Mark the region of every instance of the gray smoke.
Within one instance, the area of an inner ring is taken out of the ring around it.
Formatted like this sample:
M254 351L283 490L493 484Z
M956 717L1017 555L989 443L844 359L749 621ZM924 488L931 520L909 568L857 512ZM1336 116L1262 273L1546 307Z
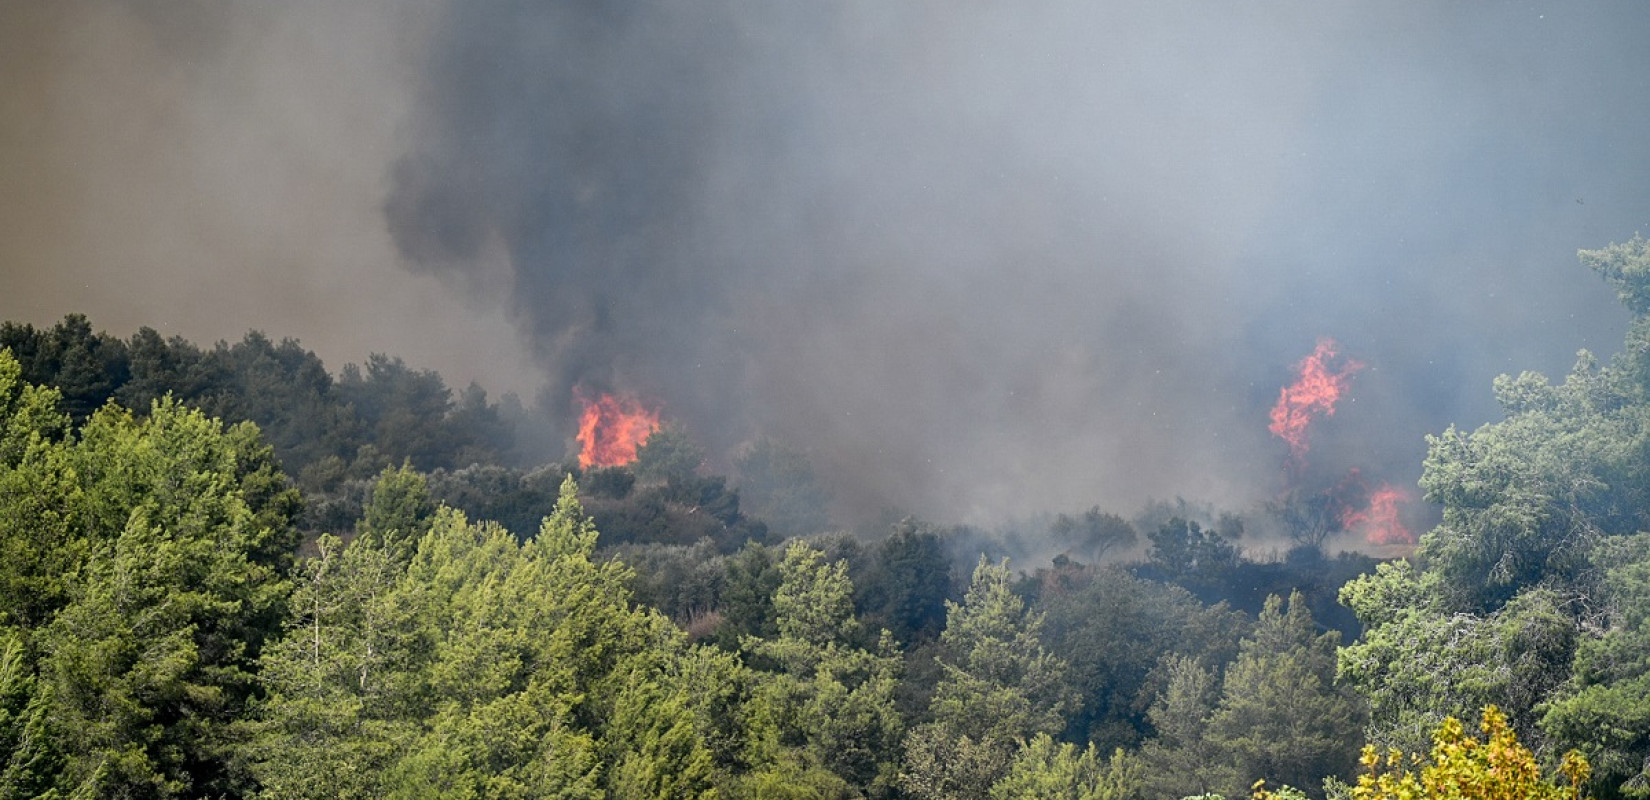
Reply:
M1606 292L1575 265L1573 251L1628 236L1645 217L1650 161L1644 98L1650 72L1635 32L1650 30L1650 9L1636 3L1524 8L1424 4L888 3L781 4L714 0L695 3L455 3L440 26L420 97L414 146L394 167L387 217L408 262L505 296L554 376L546 396L564 410L577 383L642 392L722 450L760 432L805 445L857 503L895 503L952 519L1183 493L1240 503L1279 488L1281 446L1265 434L1266 412L1294 362L1327 335L1369 365L1340 414L1319 426L1315 462L1335 477L1348 466L1412 486L1428 432L1490 420L1489 380L1501 370L1565 370L1578 347L1612 348L1623 322ZM470 257L495 236L509 251L508 274L469 272Z
M0 17L1 74L0 176L30 187L89 186L88 191L0 196L0 212L73 224L0 223L6 284L193 316L163 298L217 282L259 298L244 314L288 315L271 332L378 351L436 353L434 366L491 362L491 374L529 374L507 352L522 342L546 376L545 409L567 431L573 386L631 391L665 406L720 462L751 437L767 434L807 450L851 513L895 505L942 520L987 521L1032 510L1135 509L1144 498L1180 495L1243 508L1282 489L1285 448L1266 432L1267 412L1296 362L1326 335L1367 365L1340 411L1314 431L1311 471L1326 485L1357 465L1368 479L1413 486L1429 432L1493 420L1492 377L1528 368L1562 375L1580 347L1613 352L1626 317L1573 253L1629 237L1650 219L1649 5L1631 1L1562 4L1025 2L533 2L205 4L206 16L154 11L165 4L84 0ZM113 289L76 272L73 287L30 264L67 262L63 253L98 256ZM65 97L99 125L34 129L19 121ZM47 231L74 235L106 225L112 233L40 262ZM109 213L101 181L171 212ZM437 314L396 296L434 284L456 298ZM135 248L168 266L126 281L118 255ZM260 176L319 173L299 190ZM226 272L250 234L254 266ZM41 42L60 42L47 66L29 60ZM317 309L362 306L347 323Z

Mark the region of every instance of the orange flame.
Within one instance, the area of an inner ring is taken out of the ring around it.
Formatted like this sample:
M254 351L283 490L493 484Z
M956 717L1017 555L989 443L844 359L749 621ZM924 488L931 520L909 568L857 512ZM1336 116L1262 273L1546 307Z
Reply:
M1281 389L1279 400L1271 411L1269 430L1289 444L1291 462L1299 466L1309 448L1306 438L1307 431L1312 421L1321 416L1333 416L1337 403L1351 376L1362 369L1365 364L1351 359L1339 360L1338 369L1331 366L1339 354L1336 342L1327 338L1318 341L1315 351L1297 365L1298 377L1294 383Z
M578 390L574 396L582 403L583 408L576 437L581 446L579 463L582 468L620 466L635 461L638 450L660 425L658 413L647 409L632 397L601 393L591 397Z
M1415 544L1416 536L1400 519L1398 504L1410 502L1409 493L1387 484L1383 484L1370 494L1367 508L1361 510L1349 509L1341 517L1342 526L1348 530L1362 530L1367 541L1372 544Z

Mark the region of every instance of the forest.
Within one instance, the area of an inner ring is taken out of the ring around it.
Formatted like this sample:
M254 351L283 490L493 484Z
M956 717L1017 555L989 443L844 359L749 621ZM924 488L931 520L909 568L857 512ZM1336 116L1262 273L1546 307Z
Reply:
M1620 352L1605 361L1585 352L1560 382L1530 371L1494 381L1503 419L1473 430L1447 429L1430 437L1420 488L1441 519L1404 558L1326 551L1323 526L1305 525L1284 554L1252 549L1242 514L1161 502L1130 518L1098 507L1048 516L1033 549L989 531L904 517L847 530L831 525L828 494L800 451L763 439L740 452L729 475L712 475L687 431L664 425L624 465L533 464L540 436L523 407L378 354L335 375L297 342L260 335L205 348L146 328L123 340L74 315L49 328L0 325L0 797L964 799L1650 797L1650 241L1639 238L1580 255L1634 316Z

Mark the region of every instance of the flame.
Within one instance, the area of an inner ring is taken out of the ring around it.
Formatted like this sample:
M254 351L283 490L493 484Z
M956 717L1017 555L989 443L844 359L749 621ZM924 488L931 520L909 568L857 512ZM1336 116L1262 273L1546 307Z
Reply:
M575 397L584 405L576 437L581 446L579 463L582 468L619 466L635 461L638 450L660 425L658 412L649 410L633 397L605 393L589 396L582 391L575 391Z
M1297 466L1302 463L1309 448L1306 437L1311 422L1321 416L1332 416L1338 401L1352 375L1363 369L1364 364L1353 359L1339 359L1338 345L1331 338L1319 339L1314 352L1297 364L1298 377L1295 382L1280 390L1279 400L1271 411L1269 430L1289 444L1291 463ZM1338 369L1330 366L1338 360Z
M1363 509L1347 509L1341 516L1342 526L1347 530L1361 530L1370 544L1415 544L1416 535L1401 521L1398 509L1399 504L1410 502L1409 493L1385 483L1369 494L1367 507Z

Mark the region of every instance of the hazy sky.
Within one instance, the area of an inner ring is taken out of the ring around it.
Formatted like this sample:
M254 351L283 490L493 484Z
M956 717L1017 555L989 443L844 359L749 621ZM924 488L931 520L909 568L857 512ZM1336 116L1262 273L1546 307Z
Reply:
M1650 228L1650 4L1365 2L634 2L18 2L0 4L0 317L46 325L74 310L121 337L144 325L206 343L254 329L300 339L335 367L383 351L464 382L536 396L564 427L573 385L629 390L663 405L724 463L737 445L764 433L808 450L843 498L866 510L891 503L948 521L1101 505L1127 513L1147 497L1182 495L1243 507L1281 489L1285 447L1266 432L1267 411L1296 362L1327 336L1364 364L1341 411L1315 432L1312 468L1326 482L1355 465L1371 477L1414 486L1426 433L1493 420L1490 379L1523 368L1562 374L1582 347L1613 353L1626 317L1574 255Z

